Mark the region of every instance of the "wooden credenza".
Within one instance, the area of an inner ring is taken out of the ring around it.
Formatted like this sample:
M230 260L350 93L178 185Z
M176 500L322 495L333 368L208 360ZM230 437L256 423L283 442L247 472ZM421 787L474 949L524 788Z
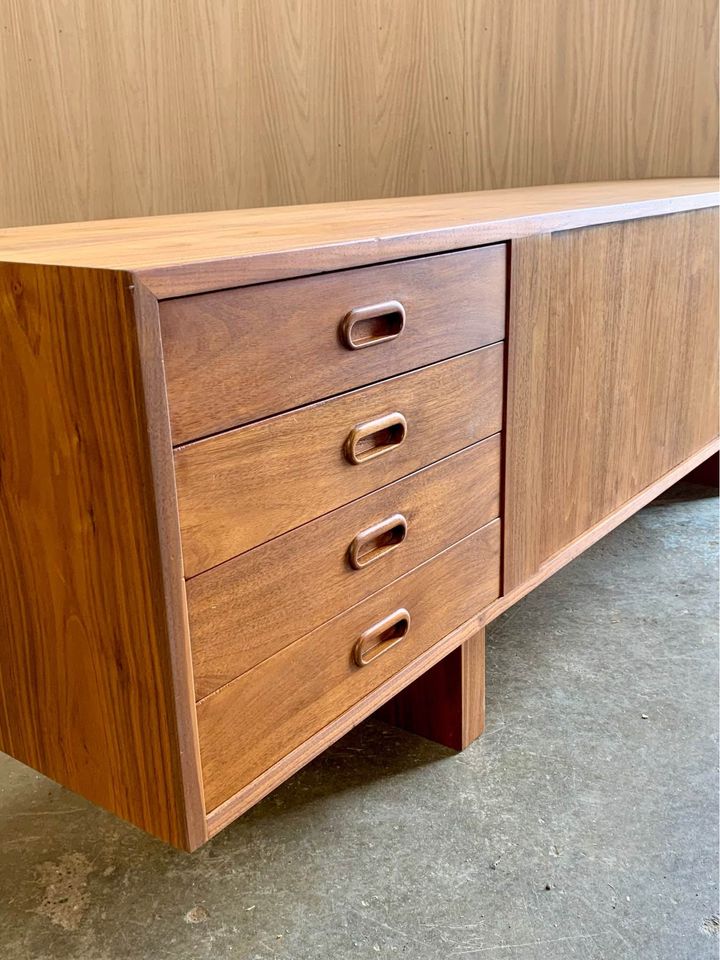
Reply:
M573 557L718 449L718 194L714 180L666 180L565 186L14 229L0 232L0 749L169 842L193 850L371 712L460 749L482 732L484 712L484 625Z

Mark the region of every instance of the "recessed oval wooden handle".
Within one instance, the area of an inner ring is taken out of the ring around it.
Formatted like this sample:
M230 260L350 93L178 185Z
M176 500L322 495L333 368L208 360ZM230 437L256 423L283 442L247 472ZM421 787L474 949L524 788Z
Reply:
M353 659L358 666L366 666L388 651L406 637L410 628L410 614L406 609L400 608L372 626L362 633L355 644L353 650Z
M344 444L344 453L347 460L352 464L357 465L374 459L393 450L402 444L407 434L407 422L404 416L397 412L393 412L376 419L356 425L350 432Z
M381 303L352 309L345 317L340 326L340 336L343 343L348 349L355 350L387 342L396 339L404 331L406 320L405 307L398 301L392 300Z
M371 526L357 534L348 548L348 556L350 564L354 569L359 570L370 565L385 556L397 547L405 540L407 533L407 521L402 514L395 514L380 522Z

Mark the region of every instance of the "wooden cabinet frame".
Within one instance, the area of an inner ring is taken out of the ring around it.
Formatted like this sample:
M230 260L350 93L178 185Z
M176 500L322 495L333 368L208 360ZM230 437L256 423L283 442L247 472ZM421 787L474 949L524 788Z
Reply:
M0 232L0 537L0 748L171 844L193 850L364 718L383 706L386 719L462 749L482 731L484 712L484 625L643 505L717 452L717 183L673 180L501 190L485 194L370 201L342 206L344 215L324 206L14 229ZM507 244L509 274L502 470L503 583L500 597L420 654L212 810L205 808L173 454L158 303L166 299L497 243Z

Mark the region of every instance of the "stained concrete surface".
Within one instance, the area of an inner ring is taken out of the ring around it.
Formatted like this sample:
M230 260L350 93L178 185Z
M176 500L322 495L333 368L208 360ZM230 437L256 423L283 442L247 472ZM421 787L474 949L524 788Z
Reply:
M717 598L717 500L678 490L634 517L497 621L488 636L488 723L486 735L460 755L371 719L193 856L173 851L11 760L0 756L0 957L4 960L104 960L232 958L314 960L400 956L418 960L709 960L718 956Z

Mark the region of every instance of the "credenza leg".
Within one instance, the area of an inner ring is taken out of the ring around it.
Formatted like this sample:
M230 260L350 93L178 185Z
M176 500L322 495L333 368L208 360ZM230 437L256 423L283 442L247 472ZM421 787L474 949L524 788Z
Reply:
M457 750L463 749L483 733L485 717L485 631L481 628L477 633L398 694L377 712L379 717L387 722Z

